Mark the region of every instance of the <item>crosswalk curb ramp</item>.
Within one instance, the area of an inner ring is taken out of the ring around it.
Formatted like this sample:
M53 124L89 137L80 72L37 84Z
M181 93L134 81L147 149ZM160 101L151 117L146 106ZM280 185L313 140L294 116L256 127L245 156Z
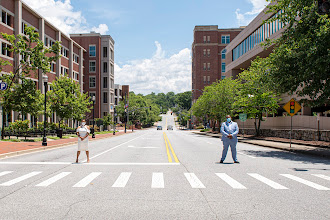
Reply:
M316 183L320 180L330 181L330 177L322 174L308 174L303 177L290 174L278 174L278 176L285 177L287 180L297 184L301 184L317 190L326 191L330 191L329 187ZM10 187L36 177L44 172L41 171L35 171L27 173L23 175L18 175L13 171L0 171L0 187ZM251 181L257 181L253 185L262 184L267 185L270 189L281 190L289 190L289 187L282 183L279 183L265 176L255 173L246 173L247 176L251 177ZM40 187L48 187L54 184L68 184L64 179L72 174L72 172L60 172L60 173L53 175L47 179L45 179L33 186ZM223 182L234 190L247 190L248 188L243 183L236 179L225 173L214 173L218 178L218 180ZM102 176L102 172L92 172L76 182L72 187L77 188L82 188L90 186L92 182L97 183L99 177ZM209 186L203 184L202 180L194 173L183 173L182 175L187 181L182 183L189 185L192 189L204 189ZM130 172L121 172L111 187L114 188L124 188L128 185L130 181L134 181L134 173ZM166 188L165 180L166 178L162 172L155 172L150 174L151 178L151 188L159 189ZM12 179L5 181L6 182L1 181L3 177L8 177ZM313 181L307 180L313 177ZM170 178L171 174L167 177ZM291 189L295 190L292 186Z

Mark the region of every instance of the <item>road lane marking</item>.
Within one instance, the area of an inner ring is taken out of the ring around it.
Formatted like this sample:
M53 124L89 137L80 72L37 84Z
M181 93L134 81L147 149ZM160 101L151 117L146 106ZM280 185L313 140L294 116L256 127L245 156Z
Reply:
M97 177L102 173L100 172L93 172L91 173L87 176L74 185L73 187L85 187Z
M247 174L254 178L266 184L275 189L288 189L288 188L269 179L258 174L254 173L249 173Z
M118 145L114 147L100 153L92 157L89 158L92 159L93 159L106 153L119 147L130 142L146 135L150 133L146 133L146 134L140 136L132 139L128 141ZM82 161L84 162L88 161L86 160Z
M180 163L132 163L128 162L118 163L95 163L92 162L88 163L81 163L63 162L0 162L0 166L1 164L10 165L71 165L69 164L77 166L82 165L92 166L93 165L98 165L119 166L124 165L133 166L140 165L147 166L149 165L154 166L161 165L159 166L176 165L180 165Z
M186 178L190 184L192 188L206 188L203 184L194 173L184 173L184 174Z
M174 159L176 163L179 163L179 161L172 147L171 143L168 138L165 132L164 133L166 138L172 153Z
M4 171L0 173L0 176L3 176L13 172L14 171Z
M319 190L330 190L329 188L322 186L318 184L312 182L290 174L279 174L281 175L288 178L296 181L311 187L316 189Z
M131 175L131 172L122 172L115 182L112 186L113 187L121 187L121 188L125 187Z
M138 147L130 145L129 147L128 145L128 148L132 148L145 149L155 149L160 147Z
M32 172L22 176L9 181L4 183L0 184L0 186L10 186L17 183L32 177L37 175L43 172L39 171L35 171L37 172Z
M238 189L246 189L246 187L241 184L237 181L226 174L224 173L217 173L215 174L219 177L233 188Z
M328 176L327 176L320 174L310 174L312 175L326 180L330 181L330 177Z
M163 132L164 140L165 141L166 149L167 154L169 163L172 163L172 157L171 157L168 145L165 134L165 132Z
M251 156L240 152L236 152L239 154L252 158L257 158L252 156Z
M37 186L46 187L52 184L68 175L72 173L70 172L63 172L46 180L36 185Z
M164 188L164 178L163 173L153 173L152 178L152 183L151 188Z

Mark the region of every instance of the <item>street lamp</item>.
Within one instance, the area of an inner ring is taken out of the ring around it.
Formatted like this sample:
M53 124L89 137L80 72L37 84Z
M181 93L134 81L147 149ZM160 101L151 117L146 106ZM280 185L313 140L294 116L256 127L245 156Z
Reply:
M43 75L44 89L45 96L44 107L44 130L43 139L42 146L47 146L46 130L46 119L47 121L46 114L46 106L47 96L46 98L47 89L48 77L47 75Z
M113 135L115 135L116 125L117 120L117 116L116 107L114 107L114 119L113 120L114 124L113 131Z
M94 115L94 111L95 107L94 109L95 100L95 96L93 96L92 95L91 100L93 103L93 123L92 134L92 138L95 138L95 132L94 128L95 122Z

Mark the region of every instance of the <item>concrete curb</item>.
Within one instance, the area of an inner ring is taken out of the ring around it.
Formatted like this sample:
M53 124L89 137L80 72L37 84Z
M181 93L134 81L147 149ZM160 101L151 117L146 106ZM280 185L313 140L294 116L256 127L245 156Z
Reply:
M79 141L75 141L73 142L65 143L51 146L39 147L34 148L30 149L17 151L1 154L0 155L0 159L7 158L15 156L27 154L37 152L54 149L57 148L67 147L73 145L77 144L78 142ZM114 136L109 136L111 137L103 137L95 139L89 140L92 141L93 141L105 139L113 137Z
M253 141L264 141L270 143L273 141L265 140L249 139L245 139L239 138L238 141L242 143L246 143L258 146L271 148L276 149L283 150L296 153L300 153L304 154L317 156L326 158L330 158L330 151L326 148L318 147L307 145L304 146L306 146L310 148L315 148L310 150L306 149L307 150L300 149L296 149L294 148L290 150L289 148L284 147L280 147L269 145L261 144ZM199 132L193 132L194 134L203 135L209 136L217 138L220 138L220 135L216 134L211 134ZM283 142L275 142L278 143L284 143L288 144L289 143ZM303 146L305 145L300 144L296 144L298 145ZM293 143L294 145L297 143Z

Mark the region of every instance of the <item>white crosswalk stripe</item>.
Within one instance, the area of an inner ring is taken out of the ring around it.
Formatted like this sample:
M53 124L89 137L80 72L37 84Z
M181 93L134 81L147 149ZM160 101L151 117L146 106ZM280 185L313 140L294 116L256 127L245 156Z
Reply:
M36 172L32 172L22 176L9 181L4 183L0 184L0 186L10 186L20 182L27 179L37 175L43 172L39 171L34 171Z
M245 189L247 188L240 183L226 174L224 173L217 173L215 174L219 177L233 188L236 189Z
M102 173L100 172L93 172L87 176L74 185L73 187L85 187L89 184L97 177Z
M288 189L288 188L277 183L267 178L255 173L249 173L247 174L258 180L266 184L275 189Z
M35 185L38 186L46 187L48 186L63 178L71 173L72 172L63 172L59 174L48 179L44 181L39 184Z
M164 188L164 178L163 173L153 173L152 178L152 186L150 187L155 188Z
M319 174L312 174L312 175L326 180L330 181L330 177L325 175Z
M113 187L118 187L120 188L125 187L131 175L131 172L122 172L115 182L112 186Z
M0 172L0 177L8 174L14 172L12 171L2 171L4 172Z
M206 188L203 184L194 173L184 173L184 174L186 178L190 184L192 188Z
M301 183L316 189L319 190L330 190L329 188L325 187L320 185L307 180L301 178L290 174L279 174L281 175L293 180L294 180Z

